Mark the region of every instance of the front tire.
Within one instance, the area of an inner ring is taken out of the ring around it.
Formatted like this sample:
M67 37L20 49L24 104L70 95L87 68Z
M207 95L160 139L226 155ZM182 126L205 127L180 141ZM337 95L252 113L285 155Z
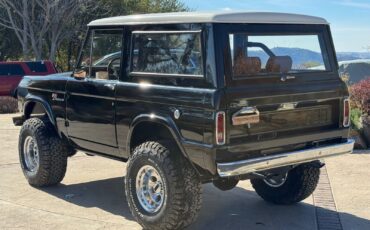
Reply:
M202 187L198 176L188 161L178 154L173 144L161 142L146 142L136 147L127 165L127 173L125 178L126 196L132 214L140 225L145 229L176 229L183 228L194 222L197 217L200 210L201 204Z
M19 157L22 170L30 185L37 187L49 186L57 184L63 179L65 174L67 165L68 147L58 136L52 126L48 121L37 118L31 118L24 123L20 132L19 139Z
M259 196L268 202L276 204L285 205L296 203L301 201L305 199L313 193L317 186L319 179L320 173L320 169L311 165L313 164L302 164L289 171L285 177L280 177L281 181L272 180L272 181L261 179L252 179L251 182L253 187Z

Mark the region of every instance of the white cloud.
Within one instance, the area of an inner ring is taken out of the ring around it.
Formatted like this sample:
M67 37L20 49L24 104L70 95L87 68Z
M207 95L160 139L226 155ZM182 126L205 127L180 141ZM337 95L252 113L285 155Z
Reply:
M225 8L220 9L223 11L232 11L233 9L229 7L225 7Z

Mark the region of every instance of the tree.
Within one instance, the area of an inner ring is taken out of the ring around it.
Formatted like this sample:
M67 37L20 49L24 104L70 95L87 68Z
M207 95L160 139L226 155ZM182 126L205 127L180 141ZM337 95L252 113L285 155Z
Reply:
M301 65L305 68L309 68L316 67L322 65L318 62L314 61L309 61L304 63Z
M87 29L87 25L90 21L101 18L114 16L144 13L174 12L183 11L187 11L191 10L178 0L100 0L95 2L95 8L81 7L74 17L69 20L68 30L73 32L69 38L65 39L59 47L59 54L57 59L59 66L66 70L72 70L71 60L76 60L81 45Z
M81 12L85 13L92 12L99 10L101 15L105 13L101 11L108 9L100 3L93 0L61 0L57 1L49 0L36 0L40 3L38 4L45 9L49 9L51 17L50 20L50 27L47 38L50 44L49 47L49 60L54 61L58 48L64 39L69 39L73 36L76 31L80 31L80 25L73 23L69 23L70 21L74 21L75 17L78 17ZM47 8L51 1L52 3L51 8Z
M183 3L178 0L15 0L0 0L0 28L5 28L13 33L21 45L22 48L23 60L28 60L34 58L37 60L46 59L60 63L68 70L71 68L70 62L76 55L86 30L86 24L92 20L105 17L138 13L151 13L162 12L185 11L189 10Z
M14 33L18 39L22 47L23 58L27 59L29 55L28 30L28 26L29 22L27 21L28 13L28 4L27 0L20 0L16 1L6 0L0 0L0 26L13 30Z
M67 22L75 15L79 8L94 2L93 0L21 0L17 1L9 0L0 0L0 4L5 12L5 17L0 18L0 25L13 30L22 45L23 50L23 54L27 60L29 53L29 47L31 47L34 56L36 60L40 60L45 56L43 51L48 51L48 59L55 62L55 57L56 51L62 40L68 37L68 33L63 33L68 24Z
M16 36L12 30L7 28L0 28L0 61L4 61L18 59L22 54L22 50L21 45L20 45Z

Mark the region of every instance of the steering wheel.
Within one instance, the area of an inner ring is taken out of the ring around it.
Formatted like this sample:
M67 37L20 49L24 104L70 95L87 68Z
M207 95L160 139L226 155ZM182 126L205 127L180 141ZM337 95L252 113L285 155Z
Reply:
M112 80L112 77L110 76L114 76L115 79L118 79L119 78L118 73L119 75L118 71L117 71L113 68L113 64L116 60L120 60L122 58L118 57L116 58L114 58L108 63L107 68L108 75L110 80Z

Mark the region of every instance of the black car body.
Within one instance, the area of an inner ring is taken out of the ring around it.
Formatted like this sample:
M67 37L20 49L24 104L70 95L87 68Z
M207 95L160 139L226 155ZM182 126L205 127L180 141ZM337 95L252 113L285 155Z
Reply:
M58 135L76 149L89 153L127 161L136 146L147 140L169 139L174 141L179 151L189 161L200 177L202 182L210 182L224 178L237 179L253 178L258 173L314 161L322 158L351 152L354 144L348 137L349 116L348 91L346 85L338 76L338 66L328 23L323 19L305 16L280 14L234 13L226 14L189 16L185 13L102 19L90 23L87 38L75 73L66 73L37 78L26 78L19 84L18 97L22 105L23 116L14 120L18 124L38 114L46 114L57 131ZM282 41L292 34L298 40L306 37L318 43L315 51L321 54L319 63L323 69L315 70L305 67L307 62L295 63L298 59L266 44L272 42L271 36L282 35ZM106 48L95 51L107 33L111 35L109 42L121 47L119 51ZM105 66L90 66L93 60L105 55L118 56ZM183 54L175 56L170 49L175 49ZM239 60L243 60L239 67L235 67ZM101 50L105 50L103 55L98 54ZM159 58L162 64L158 68Z

